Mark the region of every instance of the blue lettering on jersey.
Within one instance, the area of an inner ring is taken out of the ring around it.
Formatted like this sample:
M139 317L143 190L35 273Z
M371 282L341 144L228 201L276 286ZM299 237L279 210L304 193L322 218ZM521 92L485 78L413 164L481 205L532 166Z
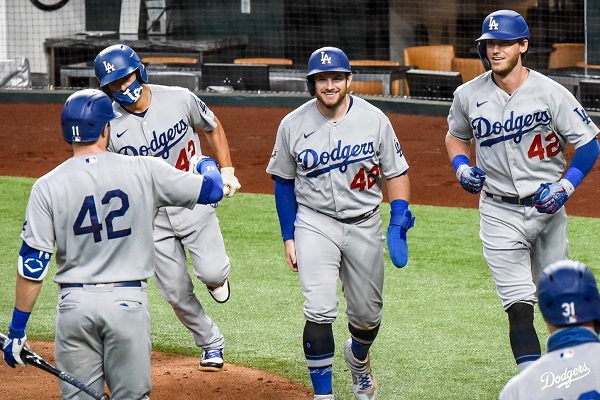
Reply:
M206 104L203 102L198 98L196 98L196 102L198 106L204 114L206 114L207 108Z
M301 165L302 169L310 171L306 176L312 178L329 172L338 168L344 174L347 170L348 165L372 158L375 153L373 142L342 146L342 141L339 140L336 147L329 151L324 151L320 153L312 149L305 149L298 153L297 162ZM317 167L330 164L322 169ZM342 161L338 163L334 162Z
M520 115L515 115L514 111L510 113L510 117L502 123L501 121L492 122L483 117L474 118L471 124L476 139L484 139L488 137L502 135L502 136L490 138L481 141L480 146L485 147L490 147L496 144L504 141L513 140L518 144L521 140L523 135L535 130L540 126L545 126L550 124L551 118L547 111L538 111L530 114Z
M136 156L140 155L143 156L152 155L166 159L169 157L169 150L174 147L177 143L183 139L188 128L188 124L182 119L171 128L157 135L156 131L153 131L152 139L149 141L149 145L143 145L138 148L131 146L125 146L116 151L120 154Z
M577 108L576 107L573 111L577 113L581 118L583 122L584 122L588 125L592 122L591 119L583 108L581 110Z
M394 146L397 154L401 157L403 156L402 148L401 148L400 144L397 139L394 139Z

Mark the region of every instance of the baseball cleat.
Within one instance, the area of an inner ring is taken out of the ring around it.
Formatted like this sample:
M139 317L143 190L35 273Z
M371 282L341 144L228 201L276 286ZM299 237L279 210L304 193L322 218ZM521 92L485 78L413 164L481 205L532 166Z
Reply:
M224 284L214 289L207 288L210 294L215 301L219 303L223 303L227 302L230 296L230 287L229 280L227 277L226 280Z
M377 400L377 385L370 366L370 357L367 356L366 360L361 361L355 358L351 348L352 340L348 339L345 344L344 349L344 357L352 376L352 389L357 400Z
M313 400L335 400L335 398L333 394L327 394L325 395L314 395L314 396Z
M223 370L224 363L223 354L223 348L219 348L213 349L204 350L200 363L199 369L203 371L214 372L218 372Z

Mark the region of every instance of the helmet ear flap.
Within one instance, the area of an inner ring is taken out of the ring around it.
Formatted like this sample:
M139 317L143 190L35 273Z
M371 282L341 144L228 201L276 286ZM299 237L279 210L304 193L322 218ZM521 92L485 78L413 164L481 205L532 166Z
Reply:
M487 47L485 39L477 42L477 49L479 57L486 71L487 71L491 70L491 66L490 62L487 58Z
M136 74L137 78L140 83L147 83L148 81L148 77L147 72L144 65L143 65L140 60L138 69L136 70Z

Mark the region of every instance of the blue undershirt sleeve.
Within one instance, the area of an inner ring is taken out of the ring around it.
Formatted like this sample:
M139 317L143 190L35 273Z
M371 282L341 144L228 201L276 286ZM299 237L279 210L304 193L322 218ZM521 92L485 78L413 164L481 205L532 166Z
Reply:
M281 230L283 242L294 238L294 224L298 207L294 191L294 180L286 179L273 175L272 178L275 182L274 187L275 202Z
M575 189L592 168L600 152L600 147L597 139L593 139L588 143L578 148L573 157L570 165L565 175L565 179L572 183Z

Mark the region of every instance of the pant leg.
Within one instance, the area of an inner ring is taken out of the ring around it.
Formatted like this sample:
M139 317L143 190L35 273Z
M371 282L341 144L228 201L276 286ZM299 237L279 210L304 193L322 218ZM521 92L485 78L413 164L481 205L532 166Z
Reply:
M295 229L295 242L299 276L304 299L304 313L306 320L317 323L333 323L338 315L338 307L339 303L337 289L337 283L341 258L341 252L338 245L341 241L343 231L335 221L328 217L301 206L297 215Z
M480 224L480 236L483 246L483 255L486 260L496 287L497 293L505 310L513 303L519 301L534 304L536 300L535 293L536 291L532 276L531 254L532 246L525 227L525 222L527 218L527 208L496 202L482 195L480 202L481 219Z
M353 225L347 224L343 226L344 230L342 252L342 259L340 275L343 290L347 305L346 311L349 323L356 328L364 330L369 330L378 326L382 318L384 274L384 252L382 228L382 222L378 213L369 219L359 224Z
M55 325L55 360L57 368L74 377L97 391L103 391L105 382L103 367L103 352L101 339L95 329L99 321L90 306L95 300L79 289L59 291ZM62 400L87 400L89 396L73 386L58 379Z
M161 209L156 217L154 232L155 245L156 269L155 273L157 286L161 294L171 305L178 318L193 335L196 345L204 348L223 347L224 339L214 321L208 316L194 292L194 286L188 270L186 257L184 248L179 238L175 236L172 225L166 212Z
M533 280L536 285L541 271L547 266L554 262L566 259L568 255L569 244L567 235L568 231L568 218L564 207L556 213L551 215L541 214L533 221L531 229L535 232L536 236L533 242L532 257L532 274Z
M220 228L220 224L214 209L212 207L204 205L197 205L194 209L182 214L181 217L188 218L188 213L196 214L200 222L191 228L180 231L182 243L189 252L192 262L194 273L199 280L208 286L221 286L229 275L230 271L230 260L226 253L225 244Z
M142 400L149 399L151 387L151 339L150 316L147 287L142 288L117 288L111 293L112 301L103 312L107 327L113 327L104 331L104 368L107 382L113 400Z
M151 351L150 316L148 303L147 288L115 288L108 286L89 289L64 289L60 293L56 324L56 359L57 367L75 377L99 392L103 392L105 380L108 385L113 400L141 400L149 398L151 386L150 355ZM90 396L66 382L59 381L63 399L74 400L87 400Z

